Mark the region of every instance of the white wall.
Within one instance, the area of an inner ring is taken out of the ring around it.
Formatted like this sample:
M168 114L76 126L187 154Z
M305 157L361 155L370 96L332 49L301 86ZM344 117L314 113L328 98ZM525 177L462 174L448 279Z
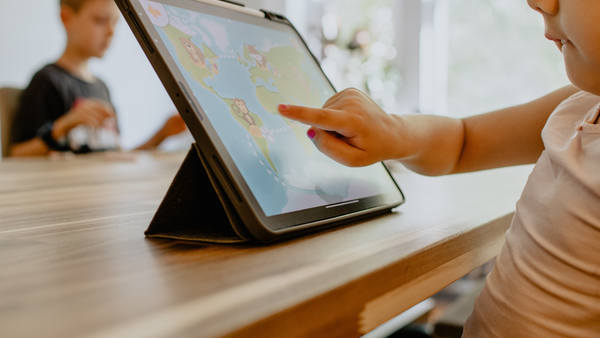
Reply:
M91 67L94 73L106 82L111 91L112 98L118 112L123 145L126 149L130 149L142 143L160 127L166 118L175 112L175 108L151 66L124 20L121 20L118 25L113 44L104 59L93 61ZM34 73L46 64L55 61L62 53L65 43L65 38L59 16L59 0L30 0L24 1L0 0L0 25L0 81L0 86L26 87ZM285 1L281 0L241 0L252 8L262 8L283 13ZM193 141L188 135L173 143L188 143Z
M0 27L1 31L0 38L0 85L10 84L21 87L26 86L34 70L44 65L47 61L55 59L60 56L65 40L58 17L59 16L57 1L39 0L18 1L0 0L0 7L5 9L0 12Z

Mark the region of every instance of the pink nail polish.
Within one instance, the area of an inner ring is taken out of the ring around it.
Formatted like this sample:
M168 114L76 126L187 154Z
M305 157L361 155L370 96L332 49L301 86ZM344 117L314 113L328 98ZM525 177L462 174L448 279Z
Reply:
M286 104L279 104L279 111L287 111L289 108L290 107Z
M312 141L316 135L316 131L312 129L309 129L307 133L307 135Z

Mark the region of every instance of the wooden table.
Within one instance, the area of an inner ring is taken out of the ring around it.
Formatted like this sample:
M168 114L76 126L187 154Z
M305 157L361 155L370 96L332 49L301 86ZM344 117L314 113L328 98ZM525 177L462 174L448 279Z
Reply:
M269 246L248 244L231 246L148 239L143 234L183 159L183 155L140 154L135 161L115 161L98 155L67 160L30 159L0 161L0 337L92 337L96 338L137 337L358 337L431 295L496 255L501 249L519 194L532 167L521 167L439 178L427 178L399 169L394 174L407 196L407 203L392 214Z

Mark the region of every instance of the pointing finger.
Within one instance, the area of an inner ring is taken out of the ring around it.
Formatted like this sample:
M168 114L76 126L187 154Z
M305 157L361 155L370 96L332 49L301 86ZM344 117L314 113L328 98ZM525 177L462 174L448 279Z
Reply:
M279 112L284 116L297 121L329 131L334 131L345 136L350 136L353 132L352 124L349 122L350 118L348 114L342 111L330 109L323 109L289 105L281 104L279 107Z

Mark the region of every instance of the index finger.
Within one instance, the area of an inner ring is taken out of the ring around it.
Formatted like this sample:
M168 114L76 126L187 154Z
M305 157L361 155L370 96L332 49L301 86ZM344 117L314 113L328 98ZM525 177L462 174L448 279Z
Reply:
M331 109L315 108L306 107L283 104L279 104L278 109L281 115L308 125L314 126L327 131L334 131L340 134L347 136L352 133L352 124L350 123L348 114L343 111Z

